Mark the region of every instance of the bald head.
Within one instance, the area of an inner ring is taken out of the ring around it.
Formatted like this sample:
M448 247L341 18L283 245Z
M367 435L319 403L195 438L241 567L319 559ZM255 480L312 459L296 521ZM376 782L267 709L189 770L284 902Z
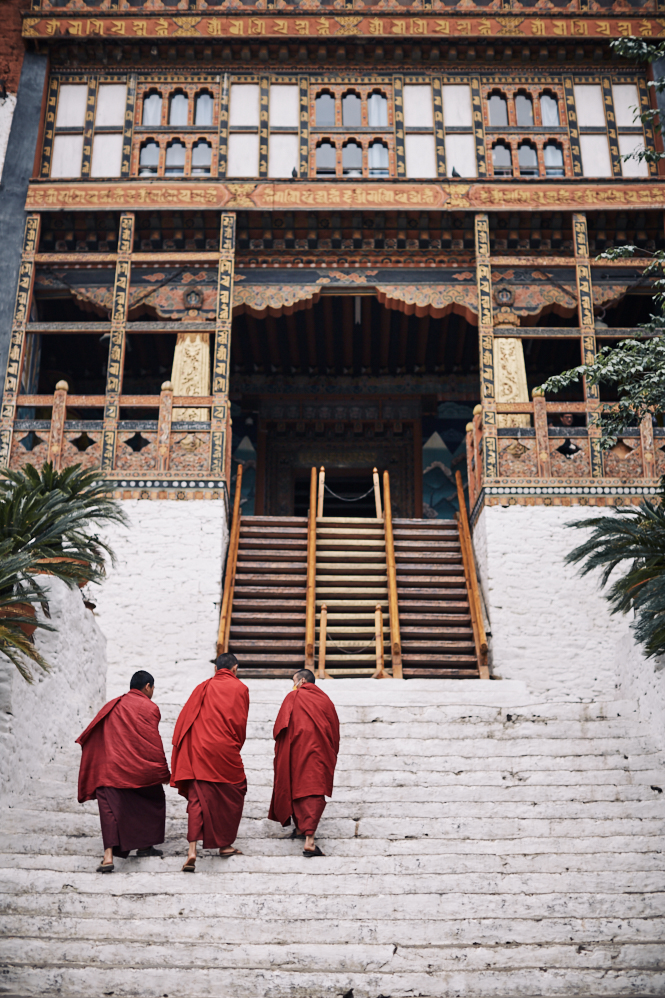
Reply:
M315 675L310 669L303 669L295 673L293 677L293 682L295 687L308 683L315 684Z

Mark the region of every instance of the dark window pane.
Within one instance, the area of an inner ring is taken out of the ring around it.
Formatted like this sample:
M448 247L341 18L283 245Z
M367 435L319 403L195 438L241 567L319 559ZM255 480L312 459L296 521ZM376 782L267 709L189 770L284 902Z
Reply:
M316 97L316 122L317 126L328 127L335 127L335 100L331 95L323 93Z

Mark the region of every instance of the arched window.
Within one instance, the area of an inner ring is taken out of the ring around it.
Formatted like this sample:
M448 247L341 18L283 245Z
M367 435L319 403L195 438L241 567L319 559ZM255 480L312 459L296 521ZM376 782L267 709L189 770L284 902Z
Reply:
M316 148L316 176L334 176L336 172L336 150L334 145L329 141L325 140Z
M515 97L515 106L517 126L525 128L531 128L534 126L533 105L531 98L525 94L519 93Z
M170 99L169 114L169 124L173 126L186 126L188 122L188 99L184 93L180 92L175 92Z
M353 128L360 127L362 122L361 105L361 99L357 94L350 92L342 96L342 120L343 126Z
M165 176L175 176L184 174L185 158L185 145L178 140L175 140L168 145L166 150L165 171Z
M564 166L563 151L557 143L553 142L548 142L544 147L544 159L546 176L551 177L562 177L565 175Z
M508 176L513 176L511 150L509 146L502 142L497 142L494 146L492 150L493 172L495 177Z
M387 147L383 142L375 141L369 146L368 155L369 177L389 176L389 152Z
M213 119L213 98L211 94L204 92L196 96L195 107L195 125L200 126L207 126L212 125Z
M549 94L545 93L540 98L541 117L543 127L558 127L560 124L558 105L556 98Z
M316 125L320 127L335 127L335 100L331 93L323 92L317 95L315 102L316 114Z
M206 140L202 139L194 144L192 148L192 158L191 175L210 175L211 171L212 147Z
M490 126L497 127L503 127L508 125L508 108L506 98L496 92L495 94L490 95L488 102L489 118Z
M159 163L159 155L160 151L158 143L151 138L141 146L139 165L139 176L152 176L157 175Z
M388 102L386 97L378 91L370 94L367 101L368 115L368 123L369 127L387 127L388 123Z
M535 148L528 143L522 143L518 148L518 157L520 176L524 177L531 176L538 176L539 172L538 165L537 152Z
M362 146L352 140L343 147L342 156L342 171L344 176L358 177L362 176Z
M144 126L155 127L161 126L162 104L162 98L160 94L156 92L152 92L144 98L143 105L142 123Z

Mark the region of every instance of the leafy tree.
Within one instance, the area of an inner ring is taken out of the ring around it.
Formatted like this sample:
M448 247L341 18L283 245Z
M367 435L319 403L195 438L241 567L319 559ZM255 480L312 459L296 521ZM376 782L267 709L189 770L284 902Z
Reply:
M32 676L26 664L26 658L46 670L48 665L36 649L30 635L26 634L26 625L49 630L55 629L34 614L34 606L39 603L48 617L47 592L35 577L42 575L56 576L73 589L82 582L100 582L104 576L106 560L114 561L112 548L93 529L103 524L127 524L127 518L119 503L108 496L108 488L99 472L82 470L78 465L56 472L48 462L40 471L28 464L20 471L3 471L4 478L0 482L0 650L16 667L25 680L32 683Z

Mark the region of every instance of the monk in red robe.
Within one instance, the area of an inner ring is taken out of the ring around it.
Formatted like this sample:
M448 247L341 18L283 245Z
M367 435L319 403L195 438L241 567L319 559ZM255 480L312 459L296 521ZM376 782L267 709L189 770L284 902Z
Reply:
M104 847L104 857L96 872L111 873L114 869L113 856L127 857L132 849L137 849L137 856L161 856L162 852L154 848L155 844L163 842L165 837L165 796L162 784L169 782L169 772L158 727L161 717L159 709L152 701L154 690L154 677L142 669L131 677L129 692L108 702L76 741L82 746L78 794L79 802L97 799Z
M232 653L220 654L215 661L215 676L196 687L178 717L173 737L172 772L171 783L188 801L188 856L182 872L195 872L197 841L202 840L204 849L218 848L220 856L228 857L242 852L233 848L242 814L247 785L240 751L245 741L250 691L237 677L238 661Z
M316 830L326 804L325 797L332 797L335 767L339 748L339 721L333 702L315 683L315 675L305 668L293 676L294 688L287 695L278 713L273 732L275 741L274 782L269 818L288 826L293 815L295 826L293 837L305 837L303 856L308 857L325 855L315 843Z

